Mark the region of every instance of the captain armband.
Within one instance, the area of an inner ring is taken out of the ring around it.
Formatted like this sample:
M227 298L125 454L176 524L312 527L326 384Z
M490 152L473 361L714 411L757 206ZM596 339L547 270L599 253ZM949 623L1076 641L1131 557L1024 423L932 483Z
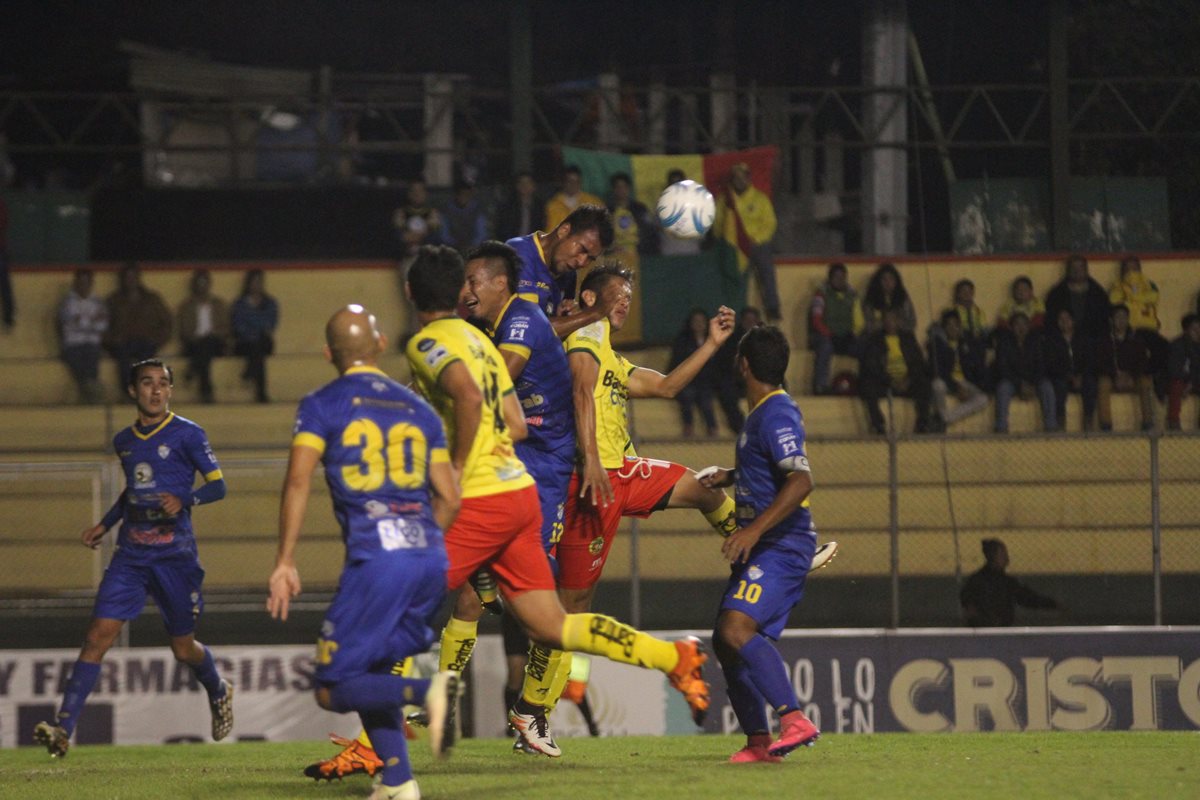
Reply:
M787 456L777 462L778 468L786 472L811 472L807 457L803 455Z

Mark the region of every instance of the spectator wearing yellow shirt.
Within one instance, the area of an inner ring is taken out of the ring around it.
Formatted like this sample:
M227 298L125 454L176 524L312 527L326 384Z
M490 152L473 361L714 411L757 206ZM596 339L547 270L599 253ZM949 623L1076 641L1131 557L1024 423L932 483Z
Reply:
M1113 306L1125 305L1129 312L1129 325L1134 335L1146 348L1149 354L1149 370L1157 395L1161 398L1166 396L1169 343L1160 333L1161 325L1158 313L1159 290L1155 283L1144 275L1139 257L1131 254L1124 257L1120 264L1120 277L1109 290L1109 300Z
M604 201L598 197L582 190L582 174L578 167L569 164L565 169L561 191L552 196L545 206L546 230L552 230L556 227L573 211L580 206L586 204L601 206L605 205Z
M721 237L736 248L739 269L744 272L749 266L753 268L763 299L767 321L775 321L781 319L780 306L772 249L772 241L777 228L776 214L770 198L751 183L750 167L745 163L739 163L732 166L729 184L721 195L718 203L715 227Z
M1031 329L1041 329L1045 316L1045 306L1041 299L1035 296L1032 282L1030 278L1022 275L1017 277L1012 283L1010 289L1010 298L1003 303L998 314L996 325L997 329L1006 330L1009 326L1009 320L1014 314L1019 312L1025 314L1029 321Z
M975 302L975 286L972 280L962 279L956 282L954 289L952 310L956 311L960 319L962 334L966 339L973 341L988 339L988 334L984 312Z
M904 396L912 399L916 413L916 432L926 432L929 426L929 408L931 388L928 366L913 332L901 329L899 314L894 309L883 313L882 328L866 338L860 362L859 390L869 416L871 432L882 435L886 433L886 423L879 407L879 400L888 395Z

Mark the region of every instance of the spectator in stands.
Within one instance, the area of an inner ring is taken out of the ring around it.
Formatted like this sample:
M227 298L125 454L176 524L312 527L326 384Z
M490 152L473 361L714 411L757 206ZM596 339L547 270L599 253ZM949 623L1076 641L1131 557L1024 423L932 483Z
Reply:
M154 357L162 346L171 338L173 322L171 312L161 296L145 287L141 282L140 268L131 261L120 271L118 288L106 299L109 324L103 341L106 349L116 359L118 386L126 386L130 367L135 362Z
M694 434L694 415L693 408L698 409L704 421L708 438L716 437L718 430L713 405L714 386L717 379L713 360L709 360L690 384L680 391L676 398L679 407L683 438L692 438ZM693 308L684 323L683 327L673 342L669 370L673 370L701 347L708 337L708 314L701 308Z
M439 212L429 205L428 191L424 180L418 178L409 182L405 205L394 212L392 221L400 246L400 258L404 259L414 254L419 247L425 244L441 244L442 221Z
M236 354L245 357L246 365L241 377L245 381L254 383L256 403L270 403L266 390L266 378L265 361L274 351L274 331L278 324L279 310L277 301L265 292L265 277L262 269L254 269L246 273L242 292L233 305L232 314L232 325Z
M658 252L665 256L695 256L701 253L701 239L683 239L670 234L658 223L657 216L654 221L658 232ZM686 173L682 170L675 168L668 171L664 188L687 179Z
M582 172L574 165L569 165L565 168L561 190L550 198L545 207L546 229L551 231L573 211L580 206L586 204L605 206L604 201L600 198L582 190Z
M1170 381L1167 420L1167 429L1178 431L1181 427L1181 408L1183 396L1188 393L1200 396L1200 315L1191 313L1184 316L1181 325L1184 333L1170 343L1169 360Z
M1031 329L1036 330L1042 330L1045 318L1045 306L1041 299L1035 296L1032 282L1030 278L1022 275L1013 280L1010 289L1010 297L1001 305L996 325L997 329L1008 329L1008 319L1016 312L1022 312L1028 317Z
M1152 380L1149 370L1149 353L1142 340L1135 336L1130 326L1128 308L1122 304L1112 307L1110 334L1101 340L1099 352L1098 407L1099 426L1102 431L1112 431L1112 416L1111 397L1114 392L1136 392L1139 396L1141 408L1141 430L1151 430L1154 426L1154 398Z
M932 377L931 387L936 413L933 427L942 429L983 410L989 405L986 390L986 349L982 339L970 339L963 335L961 317L956 309L947 309L942 313L939 323L932 328L928 348ZM947 398L951 393L957 398L958 404L952 409L948 408Z
M714 231L737 250L740 270L752 269L762 297L767 321L772 322L782 319L773 252L773 241L777 228L777 220L774 207L769 197L752 184L750 166L744 162L735 164L731 169L729 183L718 199Z
M495 223L496 239L504 241L538 231L547 229L545 225L545 206L537 196L536 185L530 172L521 172L516 175L512 196L497 209Z
M96 404L103 401L103 389L98 379L98 367L101 354L101 343L108 326L108 312L104 301L93 295L94 273L88 269L78 269L74 274L72 287L60 304L57 317L61 344L61 358L69 369L77 387L81 403Z
M3 196L0 196L0 322L6 332L12 329L15 323L15 300L10 275L7 242L9 223L9 213L8 206ZM7 184L7 180L0 180L0 188Z
M1119 278L1110 289L1109 300L1114 305L1124 305L1129 309L1131 330L1143 342L1149 354L1149 369L1157 394L1160 398L1166 396L1168 380L1167 367L1169 343L1160 333L1161 327L1158 312L1159 291L1157 285L1143 274L1140 259L1135 255L1127 255L1121 260Z
M878 333L883 327L883 319L887 311L896 312L899 329L912 334L916 328L916 319L915 310L896 268L892 263L884 263L879 266L870 279L862 303L862 314L864 321L864 334Z
M1029 319L1023 312L1017 311L1010 315L1008 329L997 334L995 364L996 380L995 403L995 433L1007 433L1009 429L1009 407L1014 396L1026 401L1036 399L1040 400L1044 430L1049 432L1059 430L1054 389L1045 367L1044 354L1039 332L1032 330Z
M866 337L860 361L859 390L868 412L871 431L876 434L886 434L886 425L878 401L888 395L911 397L916 413L915 432L926 432L929 427L929 407L931 387L928 367L917 340L911 331L902 329L899 310L892 308L883 312L881 329Z
M638 267L640 255L654 254L657 250L658 240L654 218L647 207L633 196L631 177L624 173L615 173L610 180L611 191L607 207L612 215L614 230L613 255L630 267Z
M1046 319L1057 320L1059 311L1065 308L1073 315L1076 329L1085 337L1096 343L1108 337L1110 328L1110 302L1101 285L1089 276L1087 259L1079 255L1072 255L1067 258L1065 277L1051 289L1046 298L1045 307Z
M863 316L857 293L849 284L846 265L834 262L828 268L826 281L816 291L810 304L809 317L809 343L814 352L813 393L817 395L829 394L830 389L830 373L833 353L858 357L858 337L864 327Z
M464 253L488 238L488 219L482 204L478 198L474 181L461 177L455 180L452 198L442 207L440 216L442 224L441 233L442 242Z
M1039 594L1005 572L1010 562L1005 544L1000 539L985 539L981 544L986 563L966 580L960 594L960 602L963 610L965 624L972 627L1007 627L1014 623L1016 606L1040 609L1055 609L1059 607L1054 599Z
M746 306L739 313L737 330L726 341L711 360L716 395L730 429L736 435L740 433L744 424L744 416L741 410L739 400L743 393L744 385L736 364L737 343L746 332L762 323L761 315L758 309L752 306Z
M966 279L960 279L954 286L952 309L956 311L960 318L962 335L966 340L986 342L989 338L986 323L986 317L983 311L975 302L975 286L972 280Z
M215 398L211 374L211 363L214 358L225 354L230 331L230 318L227 304L211 293L211 277L207 269L196 269L192 276L189 296L178 306L179 334L189 364L184 376L185 381L198 379L201 402L208 404L214 402Z
M1096 344L1076 329L1074 319L1069 309L1061 308L1054 325L1045 328L1042 344L1046 373L1054 389L1056 418L1061 429L1066 427L1066 401L1068 393L1077 393L1081 395L1082 407L1082 430L1087 431L1092 430L1097 402L1097 361Z

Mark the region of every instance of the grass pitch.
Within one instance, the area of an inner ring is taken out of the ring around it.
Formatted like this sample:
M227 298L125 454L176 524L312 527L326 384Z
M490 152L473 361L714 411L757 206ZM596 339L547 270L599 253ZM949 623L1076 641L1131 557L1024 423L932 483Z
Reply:
M410 743L418 780L426 800L526 798L700 800L750 798L1004 798L1200 798L1200 732L1054 733L915 735L826 735L812 748L801 748L779 765L728 765L724 759L742 744L741 737L696 736L562 739L565 757L555 760L513 754L504 740L465 740L447 762L432 762L423 742ZM319 786L301 775L302 766L335 753L334 746L313 742L127 747L76 747L63 762L51 760L40 747L0 753L0 798L76 797L93 799L110 798L303 798L311 800L368 796L371 782L362 776Z

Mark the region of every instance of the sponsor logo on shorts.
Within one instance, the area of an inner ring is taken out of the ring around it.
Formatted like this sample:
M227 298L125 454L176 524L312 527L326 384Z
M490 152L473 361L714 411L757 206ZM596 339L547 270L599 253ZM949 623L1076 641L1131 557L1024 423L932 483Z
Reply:
M604 537L600 536L596 536L589 544L588 549L592 555L598 555L602 553L604 547L605 541Z

